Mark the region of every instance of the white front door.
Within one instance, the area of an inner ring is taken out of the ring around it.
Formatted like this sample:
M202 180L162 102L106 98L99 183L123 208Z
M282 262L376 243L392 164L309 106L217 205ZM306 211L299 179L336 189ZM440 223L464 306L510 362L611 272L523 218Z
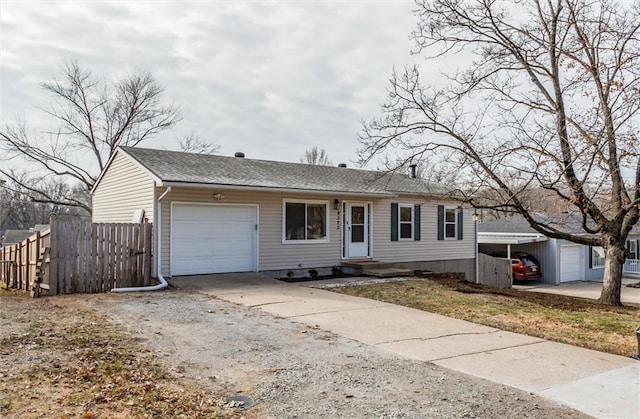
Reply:
M366 257L370 256L369 251L369 213L368 204L364 203L348 203L345 219L346 254L347 258L351 258Z

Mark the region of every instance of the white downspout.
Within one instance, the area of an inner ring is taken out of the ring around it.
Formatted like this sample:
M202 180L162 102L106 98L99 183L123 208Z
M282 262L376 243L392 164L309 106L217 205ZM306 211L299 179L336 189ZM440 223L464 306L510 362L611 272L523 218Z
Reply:
M478 253L479 249L478 242L478 216L475 210L474 211L473 219L474 221L474 225L475 247L475 283L478 284L480 283L479 274L479 264L478 257L479 257Z
M168 186L166 191L157 199L157 210L155 214L156 232L157 230L156 238L158 245L157 255L156 259L157 265L157 277L159 284L152 286L131 287L119 288L115 288L111 289L111 292L133 292L154 291L162 289L168 286L168 284L162 275L161 266L161 206L160 202L171 190L171 186Z

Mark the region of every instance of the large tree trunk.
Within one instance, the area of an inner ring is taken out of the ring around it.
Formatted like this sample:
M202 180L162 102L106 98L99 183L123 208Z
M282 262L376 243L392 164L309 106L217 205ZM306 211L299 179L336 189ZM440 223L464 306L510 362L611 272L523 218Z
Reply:
M624 242L620 243L618 240L606 240L605 253L605 260L603 286L598 302L602 304L617 306L621 306L622 304L620 296L622 279L622 273L625 256L625 249Z

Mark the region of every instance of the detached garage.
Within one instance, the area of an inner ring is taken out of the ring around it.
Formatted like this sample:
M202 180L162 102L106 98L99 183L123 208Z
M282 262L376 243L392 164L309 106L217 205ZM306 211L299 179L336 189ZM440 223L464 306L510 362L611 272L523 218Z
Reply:
M241 272L257 271L257 210L257 206L244 205L173 203L171 211L171 276L216 273Z

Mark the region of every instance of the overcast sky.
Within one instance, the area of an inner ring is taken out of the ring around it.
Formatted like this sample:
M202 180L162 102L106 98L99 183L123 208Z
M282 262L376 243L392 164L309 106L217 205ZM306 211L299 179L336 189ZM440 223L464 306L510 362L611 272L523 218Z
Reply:
M38 85L58 74L65 60L73 59L99 76L111 77L136 69L150 70L165 89L165 98L181 107L184 120L174 129L143 145L148 147L175 148L178 139L190 133L221 146L220 153L228 155L241 150L250 158L297 161L306 149L316 145L325 148L334 163L354 161L360 122L379 115L392 69L413 62L409 35L416 22L410 1L261 2L101 1L2 1L0 5L1 45L1 117L3 125L17 117L24 118L31 127L43 124L38 106L43 106L50 99Z

